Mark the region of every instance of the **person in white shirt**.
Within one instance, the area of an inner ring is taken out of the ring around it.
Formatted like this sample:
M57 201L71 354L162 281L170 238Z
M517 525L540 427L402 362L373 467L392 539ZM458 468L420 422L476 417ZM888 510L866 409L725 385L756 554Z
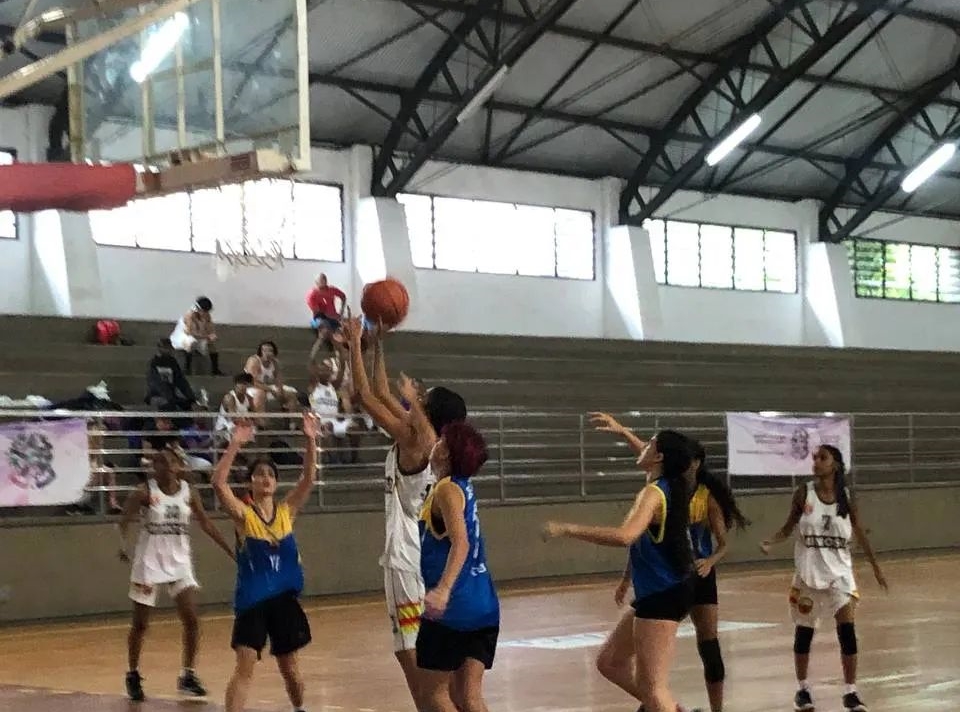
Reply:
M204 532L233 559L234 551L207 515L197 492L186 480L182 460L169 450L160 450L153 455L153 477L131 493L127 500L119 527L121 539L120 559L130 563L128 532L130 524L139 516L142 521L139 536L132 558L129 595L133 603L132 622L128 637L128 654L129 670L126 676L126 688L131 701L145 700L139 666L141 652L149 621L151 609L155 607L160 589L165 589L175 603L184 629L183 670L178 680L178 688L181 693L194 696L205 696L206 692L194 671L199 638L199 622L197 610L196 591L199 587L194 573L190 532L190 519L195 517Z
M792 618L795 625L794 658L798 686L793 707L798 712L815 710L812 693L807 680L810 648L815 628L821 617L831 616L835 619L845 685L842 707L849 712L866 712L866 707L860 698L856 683L858 649L854 621L859 594L855 580L850 549L851 539L855 538L872 566L875 578L884 591L887 585L861 523L858 510L846 484L846 468L841 451L831 445L820 445L813 457L813 480L798 487L794 494L789 515L783 527L760 545L766 555L773 545L787 540L796 531L794 554L796 568L789 596Z
M413 401L407 409L390 391L379 332L373 342L374 357L372 386L368 377L362 354L363 325L359 317L344 320L343 330L350 356L354 388L365 411L395 442L387 454L385 465L385 545L379 563L383 568L387 610L392 626L395 655L403 671L416 708L423 711L430 708L416 656L416 642L423 610L424 588L420 566L419 516L425 499L436 480L430 466L430 456L444 425L466 420L467 412L463 397L444 387L429 389L421 405L414 382L402 374L398 385L404 400Z
M283 375L280 361L278 357L279 350L275 342L267 340L260 343L255 354L248 358L244 367L244 371L253 377L253 387L248 389L249 395L253 398L256 411L261 412L265 411L267 402L280 401L287 412L294 412L298 411L297 396L297 390L283 382Z

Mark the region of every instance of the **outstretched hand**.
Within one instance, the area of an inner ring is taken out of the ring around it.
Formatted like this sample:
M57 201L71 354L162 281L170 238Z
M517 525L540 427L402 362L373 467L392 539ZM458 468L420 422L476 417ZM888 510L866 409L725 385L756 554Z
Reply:
M597 431L619 434L623 433L625 429L623 425L618 422L612 415L604 412L590 412L588 414L591 423Z
M358 317L347 317L341 324L341 330L347 342L352 345L360 345L363 332L362 320Z
M241 445L251 442L255 436L255 428L251 420L245 419L236 420L231 440Z
M400 394L407 402L411 404L417 401L419 396L417 388L413 380L405 373L401 372L400 376L397 381L397 386Z

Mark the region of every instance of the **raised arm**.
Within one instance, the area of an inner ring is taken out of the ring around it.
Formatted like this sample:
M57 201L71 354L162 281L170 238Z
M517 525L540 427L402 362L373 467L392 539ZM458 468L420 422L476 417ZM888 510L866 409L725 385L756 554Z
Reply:
M465 498L459 487L447 481L437 486L433 501L438 506L450 544L450 548L441 578L436 587L425 594L425 616L434 618L442 616L448 602L452 590L465 564L469 550L469 542L464 514Z
M770 538L761 543L761 549L765 554L769 554L772 546L780 543L786 540L791 536L799 521L802 515L806 494L806 485L800 485L795 491L792 499L790 512L784 525Z
M633 433L630 429L625 427L609 414L602 412L588 412L591 422L598 431L611 433L623 438L634 453L639 457L645 448L647 443Z
M317 442L319 426L316 416L312 413L304 413L303 418L303 430L306 440L303 462L303 469L296 485L288 494L285 501L290 511L291 516L295 517L297 513L303 506L311 495L316 478L317 466Z
M190 504L193 515L200 527L230 558L235 560L235 553L233 549L208 515L197 490L191 484L191 499Z
M875 577L879 585L884 591L888 591L888 585L876 559L875 555L866 533L862 525L857 504L848 491L849 514L853 531L855 538L871 565Z
M362 326L359 318L353 317L345 320L342 327L349 344L352 377L355 389L365 412L396 441L401 442L410 440L412 433L405 419L397 416L375 395L371 387L363 360L361 349Z
M402 419L406 417L407 412L401 403L392 393L389 386L381 333L379 326L373 341L373 382L372 386L373 394L397 417Z
M222 506L229 516L236 522L243 522L245 514L245 506L234 494L228 482L231 468L240 449L243 444L252 440L254 436L253 426L247 421L236 421L230 443L215 467L211 483Z
M606 527L550 522L545 525L543 533L545 539L559 537L572 538L602 546L627 547L637 540L656 518L658 514L662 517L665 503L663 492L654 485L647 485L639 494L633 506L621 525L617 527Z

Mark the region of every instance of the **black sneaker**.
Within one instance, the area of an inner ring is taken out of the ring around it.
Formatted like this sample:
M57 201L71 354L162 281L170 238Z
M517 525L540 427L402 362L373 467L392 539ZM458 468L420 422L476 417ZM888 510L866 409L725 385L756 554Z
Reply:
M850 692L852 693L845 694L843 698L843 703L844 709L848 712L867 712L867 708L859 697L858 692Z
M797 712L811 712L816 709L810 691L806 689L801 689L796 692L794 699L794 710Z
M133 701L140 702L146 700L142 686L142 679L138 671L131 671L126 674L125 684L128 697Z
M197 697L202 697L206 696L207 692L193 671L185 671L178 679L178 690L182 693Z

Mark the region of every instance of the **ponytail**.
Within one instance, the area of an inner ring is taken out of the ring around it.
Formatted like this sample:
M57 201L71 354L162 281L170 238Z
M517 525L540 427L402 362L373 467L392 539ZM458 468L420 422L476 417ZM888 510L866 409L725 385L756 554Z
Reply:
M711 472L706 464L706 455L705 450L701 443L696 441L692 442L693 450L693 457L700 462L696 478L697 484L705 486L721 510L726 528L730 530L735 526L741 529L747 528L751 523L739 508L732 491L725 482Z
M693 553L689 533L689 502L691 494L686 481L686 473L689 469L693 459L689 440L678 432L666 430L656 434L656 449L662 456L662 477L668 481L669 487L667 498L667 514L664 526L664 548L670 562L679 574L684 576L693 571Z

